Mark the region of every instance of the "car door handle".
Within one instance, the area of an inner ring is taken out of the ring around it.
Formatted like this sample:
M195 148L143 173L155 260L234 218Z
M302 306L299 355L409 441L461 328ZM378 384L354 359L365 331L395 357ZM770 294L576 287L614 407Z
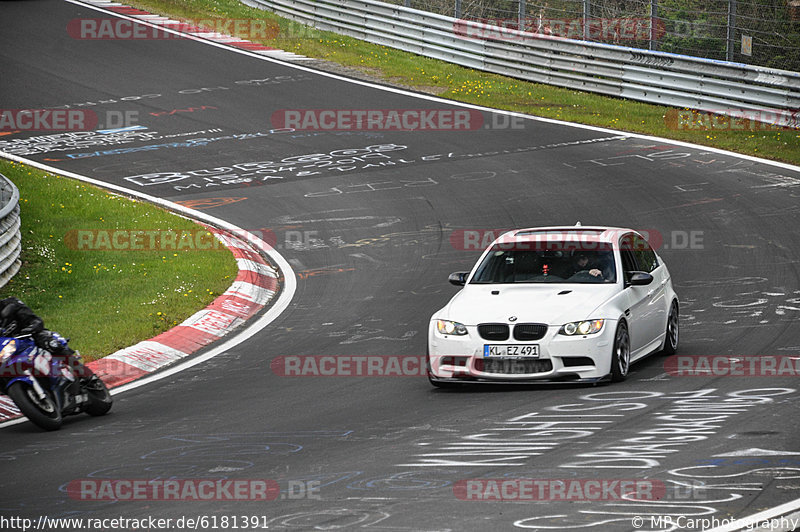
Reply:
M647 296L650 297L654 294L655 290L653 289L651 290L647 293Z

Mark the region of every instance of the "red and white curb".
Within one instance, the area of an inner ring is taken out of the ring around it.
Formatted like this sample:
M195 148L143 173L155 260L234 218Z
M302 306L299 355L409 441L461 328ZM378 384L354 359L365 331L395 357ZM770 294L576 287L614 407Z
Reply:
M158 26L177 34L183 34L252 52L261 55L281 60L297 61L312 60L308 57L283 50L269 47L248 40L217 32L180 21L171 19L120 3L107 0L81 0L77 3L88 4L127 18L137 20L143 23Z
M221 233L214 229L208 228L233 252L240 270L232 285L210 305L169 330L151 339L123 349L87 365L111 387L122 385L166 366L199 350L234 330L267 305L278 289L278 274L261 256L242 240L230 233Z
M269 304L278 290L278 272L249 244L233 232L223 231L210 226L206 226L234 255L239 270L236 278L229 288L204 309L197 312L178 325L155 337L120 350L108 356L87 364L111 389L141 378L189 356L233 331ZM9 397L3 395L0 399L0 423L21 417L21 413Z

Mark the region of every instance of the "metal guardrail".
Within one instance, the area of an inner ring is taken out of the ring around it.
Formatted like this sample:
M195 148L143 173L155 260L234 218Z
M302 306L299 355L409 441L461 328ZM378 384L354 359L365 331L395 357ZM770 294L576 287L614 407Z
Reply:
M800 73L742 64L613 45L568 39L498 27L371 0L241 0L244 4L272 11L281 16L316 28L476 69L535 82L675 107L694 109L790 127L800 127Z
M19 192L16 186L0 173L0 223L0 287L4 286L18 271L21 265L20 255L21 247Z

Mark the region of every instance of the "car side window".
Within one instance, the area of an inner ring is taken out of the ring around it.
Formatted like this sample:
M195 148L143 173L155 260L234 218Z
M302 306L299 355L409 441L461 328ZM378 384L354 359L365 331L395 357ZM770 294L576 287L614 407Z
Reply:
M632 235L632 250L638 264L638 270L650 273L654 271L658 266L658 260L656 255L646 240L642 236L638 235Z
M633 235L627 234L620 239L620 251L623 269L623 272L638 271L639 269L636 263L636 258L633 252Z

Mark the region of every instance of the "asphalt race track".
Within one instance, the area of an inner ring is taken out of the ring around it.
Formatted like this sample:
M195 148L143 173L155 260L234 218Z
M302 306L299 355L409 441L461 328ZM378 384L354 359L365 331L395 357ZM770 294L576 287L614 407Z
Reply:
M104 15L61 0L0 2L1 107L7 109L60 107L93 110L103 121L128 111L145 127L124 142L68 147L63 140L17 143L28 159L174 201L234 198L203 210L238 226L270 234L299 277L297 292L289 308L265 330L230 351L176 375L116 396L113 412L105 418L71 417L59 433L45 433L24 422L0 431L0 515L8 517L158 518L256 516L270 529L461 530L559 529L632 530L631 517L664 515L723 519L744 516L797 499L800 487L800 383L793 377L677 377L666 374L663 358L653 357L634 365L627 382L610 386L539 385L436 390L422 377L283 377L270 365L278 356L424 356L427 320L457 289L446 282L449 272L469 269L479 252L462 248L453 231L583 223L647 229L661 238L660 254L668 265L681 301L681 355L800 357L800 235L800 172L702 149L536 120L521 120L511 128L508 116L483 113L484 127L470 131L274 132L269 118L280 109L460 109L444 102L358 84L191 40L75 40L65 32L69 20ZM271 479L282 491L273 501L87 500L67 495L67 486L78 479ZM648 479L665 489L658 500L506 501L463 500L465 479ZM7 151L10 141L38 136L28 132L0 137L0 150Z

